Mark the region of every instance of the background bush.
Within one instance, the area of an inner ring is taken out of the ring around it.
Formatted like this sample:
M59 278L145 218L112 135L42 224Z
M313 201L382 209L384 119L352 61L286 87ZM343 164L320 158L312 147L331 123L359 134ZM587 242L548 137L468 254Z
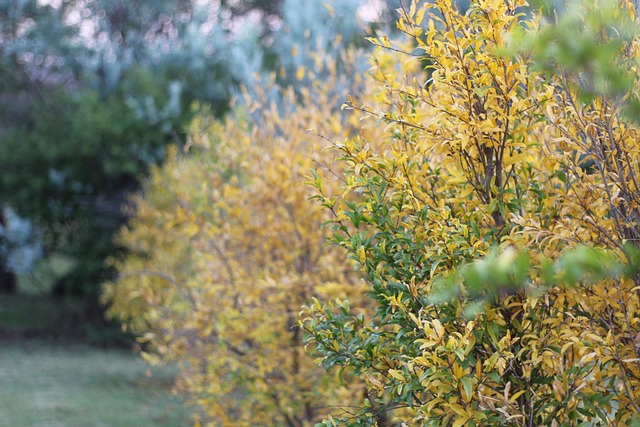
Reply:
M120 280L105 287L104 299L109 305L109 314L125 321L134 332L141 334L150 361L177 361L181 367L180 387L200 408L197 419L210 425L311 425L320 421L330 405L356 403L364 394L364 383L345 372L342 382L336 374L326 374L305 354L303 332L296 324L301 306L315 299L347 298L355 302L362 300L362 290L352 265L337 248L326 246L321 224L331 218L307 200L313 195L312 188L304 183L313 167L334 168L333 153L321 150L327 139L342 139L352 134L358 124L355 116L343 116L338 109L346 79L336 74L336 61L325 56L319 58L329 71L327 80L309 87L282 89L277 102L267 100L271 95L256 89L257 99L249 99L222 123L202 114L193 122L186 151L173 148L163 167L154 168L142 194L134 199L131 223L120 234L119 241L131 254L116 264ZM351 74L351 87L360 86L362 78ZM340 58L347 65L354 59L353 51ZM328 189L335 189L339 181L329 180ZM315 127L322 137L307 129Z

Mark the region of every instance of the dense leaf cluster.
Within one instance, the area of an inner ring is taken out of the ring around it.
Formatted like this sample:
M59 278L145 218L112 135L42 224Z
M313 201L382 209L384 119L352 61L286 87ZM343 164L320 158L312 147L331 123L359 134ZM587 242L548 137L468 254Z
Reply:
M112 313L123 319L148 342L151 356L183 363L182 384L201 407L200 419L213 425L434 426L577 426L636 425L640 420L640 284L638 270L640 127L627 117L636 103L640 38L628 25L639 20L631 2L617 7L595 2L570 19L538 11L519 0L478 0L462 11L449 1L401 3L398 29L406 36L398 41L382 35L369 39L377 46L366 85L351 87L344 117L332 111L331 86L342 88L337 79L283 92L278 103L253 102L223 123L196 122L191 151L179 156L175 150L163 169L156 169L144 195L135 200L133 225L121 233L121 242L134 252L117 266L122 278L105 289ZM314 127L329 147L318 152L318 141L301 130ZM298 80L313 79L314 70L301 67L294 71ZM357 264L365 289L356 286L350 263ZM304 344L326 374L301 354ZM587 46L573 57L566 44ZM317 57L330 70L336 70L333 60ZM567 28L579 29L575 41L567 37ZM323 245L326 233L334 245Z
M374 58L373 76L380 83L379 109L351 99L346 105L379 119L388 136L378 140L354 139L336 147L346 165L344 199L323 198L321 178L316 181L322 204L335 214L333 239L359 262L378 308L369 320L352 313L347 305L310 306L302 323L326 367L351 368L377 391L361 408L327 420L325 425L394 425L399 424L445 426L632 425L638 422L640 375L638 278L633 269L619 268L635 259L638 225L638 127L623 117L629 101L637 98L636 87L620 81L637 81L638 37L625 29L637 16L630 3L614 9L599 3L575 19L596 40L578 37L576 42L603 48L590 59L577 58L570 65L567 58L581 53L562 48L568 37L562 19L555 30L534 10L525 15L525 2L484 0L473 3L464 15L447 1L415 2L401 12L398 27L414 41L427 65L427 74L407 74L389 66L404 48L383 36L373 40L381 49ZM507 55L511 43L524 43ZM597 66L606 57L607 69ZM545 57L548 67L538 66Z

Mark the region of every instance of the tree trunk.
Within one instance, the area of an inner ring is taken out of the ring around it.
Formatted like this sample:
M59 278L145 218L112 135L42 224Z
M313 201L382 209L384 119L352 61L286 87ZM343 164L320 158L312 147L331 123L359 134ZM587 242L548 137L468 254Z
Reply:
M7 269L5 257L0 254L0 293L7 293L5 294L15 293L17 290L17 283L15 274ZM5 226L5 220L4 215L0 207L0 225ZM0 237L0 246L2 243L2 237Z
M16 278L14 273L6 270L6 268L3 263L0 267L0 293L10 294L17 292L17 283Z

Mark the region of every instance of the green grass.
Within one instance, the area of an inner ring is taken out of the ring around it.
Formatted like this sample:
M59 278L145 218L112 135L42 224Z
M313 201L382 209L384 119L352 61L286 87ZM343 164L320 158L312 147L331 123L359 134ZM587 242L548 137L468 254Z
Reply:
M181 426L190 425L187 411L181 404L180 399L169 393L175 372L168 368L150 368L131 352L119 350L104 350L76 344L65 345L48 343L40 340L29 340L15 343L0 342L0 427L45 427L81 427L101 426L110 427Z
M73 262L60 256L43 261L33 274L19 278L19 293L11 295L0 294L0 427L178 427L191 425L187 409L180 399L170 392L176 374L175 370L167 367L149 368L134 351L121 349L134 347L129 336L104 336L116 327L102 328L83 322L83 305L81 301L51 298L49 294L52 284L70 268ZM89 344L96 344L121 347L108 349Z

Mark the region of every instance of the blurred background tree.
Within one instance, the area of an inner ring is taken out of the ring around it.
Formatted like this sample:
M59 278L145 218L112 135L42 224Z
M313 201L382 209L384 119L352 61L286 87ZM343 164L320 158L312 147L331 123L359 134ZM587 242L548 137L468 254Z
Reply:
M167 143L182 144L185 126L203 104L219 117L226 114L231 98L244 86L251 87L275 71L280 84L292 84L283 78L300 70L315 68L310 50L324 49L330 54L354 43L361 43L367 28L383 24L395 2L329 1L312 0L303 7L291 0L249 0L245 1L147 0L0 0L0 190L0 206L9 207L18 215L34 222L42 231L44 257L61 254L71 261L72 268L52 287L56 295L80 297L87 302L87 314L100 319L101 311L96 303L100 284L113 274L104 261L121 250L113 244L112 235L126 220L121 207L150 166L162 162ZM3 257L1 290L12 291L13 272Z

